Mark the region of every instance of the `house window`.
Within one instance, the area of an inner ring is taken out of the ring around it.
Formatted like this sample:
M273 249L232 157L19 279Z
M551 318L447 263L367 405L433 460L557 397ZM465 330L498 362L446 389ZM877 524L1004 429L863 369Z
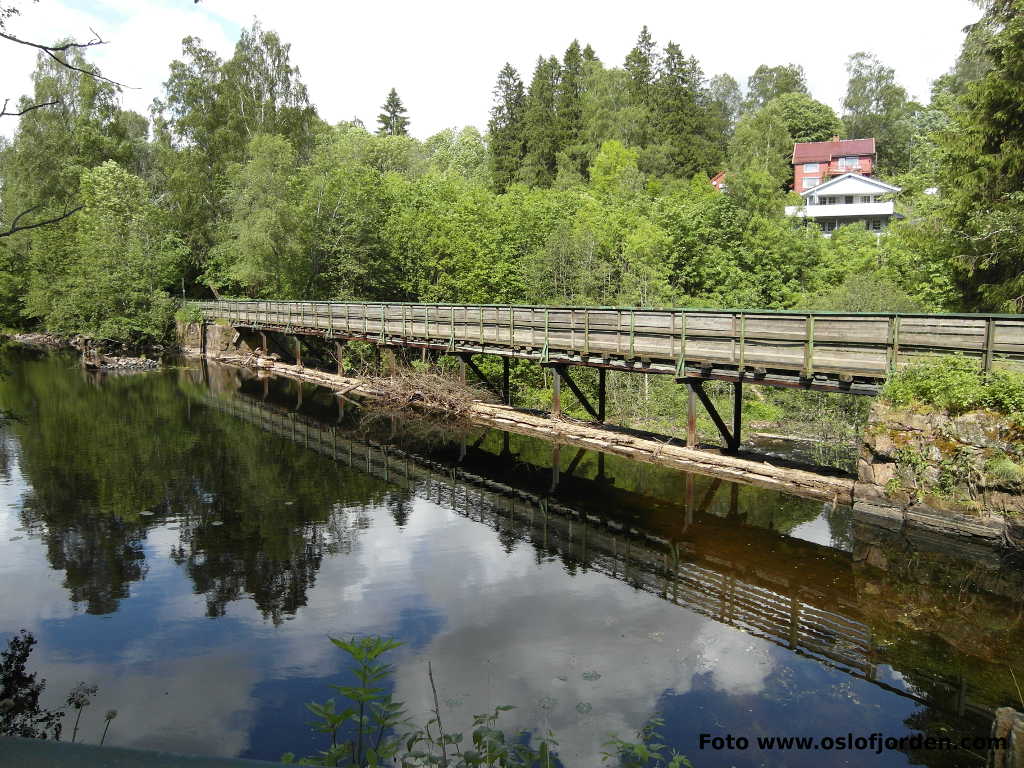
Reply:
M860 197L859 202L862 203L872 203L873 201L873 197L869 195L865 195Z
M866 222L867 228L869 231L878 232L882 231L882 219L871 219Z
M829 221L824 221L820 222L821 231L825 233L830 233L834 231L837 227L836 220L831 220Z
M860 168L860 162L859 157L844 157L840 158L839 165L840 170L856 170Z
M853 204L854 202L854 196L850 195L848 195L844 197L845 204Z
M808 163L804 165L804 172L811 174L818 174L820 170L819 163Z
M814 187L819 184L819 177L804 177L803 182L803 189L809 189Z

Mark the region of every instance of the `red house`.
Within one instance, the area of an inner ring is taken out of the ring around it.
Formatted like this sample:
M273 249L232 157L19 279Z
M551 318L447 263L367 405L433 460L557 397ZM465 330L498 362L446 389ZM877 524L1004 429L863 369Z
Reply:
M844 174L853 173L871 177L874 171L876 158L875 138L841 140L836 136L831 141L798 143L794 145L792 160L794 171L794 188L796 192L801 193L818 186L831 178Z

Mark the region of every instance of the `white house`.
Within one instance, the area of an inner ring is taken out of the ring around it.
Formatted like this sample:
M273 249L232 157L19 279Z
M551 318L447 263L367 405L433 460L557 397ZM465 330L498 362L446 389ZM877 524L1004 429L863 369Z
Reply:
M799 193L804 200L802 205L785 207L786 215L804 218L815 222L827 237L840 226L860 222L870 231L881 233L895 215L894 202L890 199L883 202L883 196L897 194L900 188L859 173L845 173Z

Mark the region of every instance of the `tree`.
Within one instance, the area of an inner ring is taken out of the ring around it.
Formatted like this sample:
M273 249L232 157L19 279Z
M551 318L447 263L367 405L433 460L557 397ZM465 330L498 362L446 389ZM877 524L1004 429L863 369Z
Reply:
M756 111L778 96L789 93L799 93L808 94L805 74L801 65L791 64L774 66L760 65L748 79L747 86L747 96L745 105L746 111Z
M556 107L556 115L558 123L558 156L556 160L561 174L570 176L575 179L582 179L588 163L587 147L582 144L583 118L582 92L584 84L584 61L578 41L574 39L565 52L557 86Z
M776 97L765 108L778 109L790 135L794 142L808 142L827 141L832 137L841 133L842 124L831 107L815 100L803 93L793 92Z
M53 239L33 251L32 269L25 311L41 319L49 330L61 334L81 333L96 338L131 344L167 340L173 327L173 305L168 294L185 252L175 234L169 230L160 210L151 203L145 182L110 160L82 173L81 187L82 211L74 222L74 237L57 239L57 231L46 230L44 235Z
M493 91L494 101L488 126L489 152L492 182L497 192L502 193L516 178L525 154L525 94L522 81L517 71L507 62L499 73L497 82Z
M703 86L703 73L696 58L685 56L677 44L668 42L660 59L656 80L652 87L652 111L657 147L656 153L648 150L642 167L659 175L669 175L688 178L697 172L707 172L719 164L726 126L713 120L715 113L709 109Z
M860 52L850 55L847 65L849 80L843 106L845 111L843 120L848 138L876 138L879 170L888 173L897 173L907 169L910 150L910 126L908 121L913 109L908 99L906 90L896 82L894 69L884 66L874 54Z
M967 84L965 92L950 115L954 123L945 135L940 187L946 204L946 225L952 236L958 282L970 309L1024 311L1024 248L1020 234L1024 229L1024 15L1018 0L989 0L981 25L992 31L984 45L982 56L991 64L977 81Z
M784 111L776 103L753 113L748 113L740 120L730 144L730 171L754 171L766 174L780 190L792 174L791 161L793 138L789 131Z
M653 90L659 63L654 42L645 24L640 33L637 42L625 59L624 68L628 76L627 89L630 105L637 116L630 140L631 144L642 147L650 143L652 136L651 114L653 109L654 95Z
M406 114L405 108L400 99L395 88L392 88L389 93L380 113L377 119L379 127L377 133L383 136L404 136L408 135L409 120Z
M311 262L305 258L303 245L298 236L299 222L293 193L292 176L295 170L295 152L286 138L274 135L256 135L249 144L245 162L233 165L227 173L229 219L225 221L217 244L212 251L206 278L215 288L239 290L249 297L298 297L308 295L316 276L311 273Z
M553 56L547 59L539 57L525 101L524 126L526 157L520 171L520 180L530 185L549 186L554 178L557 166L557 154L560 148L560 133L557 113L558 93L561 69L558 59Z
M719 74L711 78L708 88L708 97L717 116L727 127L727 133L730 137L742 112L743 99L739 83L730 74Z

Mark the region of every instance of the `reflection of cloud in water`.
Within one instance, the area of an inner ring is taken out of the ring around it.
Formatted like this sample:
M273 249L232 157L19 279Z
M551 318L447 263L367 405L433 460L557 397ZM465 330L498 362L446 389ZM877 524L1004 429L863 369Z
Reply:
M219 632L215 647L194 646L195 656L159 662L162 643L175 642L174 656L202 637L196 621L206 622L204 597L192 594L186 573L166 556L177 534L151 528L146 545L149 574L132 587L135 604L158 619L120 646L117 660L83 649L86 660L73 664L38 653L39 672L51 680L50 692L63 692L82 679L100 683L101 692L90 716L115 707L120 713L112 728L112 743L234 756L247 748L257 709L252 690L260 680L334 676L348 661L326 638L370 633L398 635L409 644L394 654L396 693L419 723L428 719L432 701L426 670L432 661L447 728L470 733L472 716L506 703L518 707L499 720L505 729L553 729L560 742L559 751L573 764L596 765L610 733L627 737L651 718L663 692L687 693L694 674L710 672L717 688L742 695L761 691L771 660L749 650L760 642L596 572L566 577L562 563L545 556L539 565L534 547L521 542L507 554L494 531L419 497L405 527L398 528L384 508L372 514L373 522L356 537L350 554L324 558L305 606L279 628L266 621L250 599L230 603L227 615L242 624L237 647L228 647ZM12 614L38 623L48 615L67 616L73 611L60 584L38 579L39 566L14 571L37 575L24 584L26 599L5 597L21 606ZM410 614L434 616L436 621L410 627L402 622ZM329 689L311 691L307 699L327 698ZM42 559L37 541L26 552Z
M715 688L731 695L753 695L761 693L765 688L766 680L775 667L774 658L769 645L764 641L720 624L708 622L701 627L697 640L698 651L697 672L710 674Z
M499 720L505 729L552 729L560 739L560 751L580 764L599 764L602 746L610 734L630 735L654 714L659 696L667 690L688 691L694 669L696 637L705 620L596 572L566 578L561 562L537 562L534 547L521 544L508 555L492 530L441 509L430 501L418 498L404 531L379 514L348 557L325 560L306 606L289 625L288 651L277 656L293 675L324 676L340 669L346 659L325 640L327 635L400 632L403 611L438 613L441 630L422 637L402 637L412 645L395 653L397 698L406 702L415 719L425 722L432 704L426 661L432 661L446 727L469 734L472 716L506 703L517 707Z
M103 727L103 713L108 709L118 709L117 717L111 724L107 742L114 745L218 756L235 756L247 747L253 712L253 703L250 693L260 675L259 670L231 650L225 649L197 657L175 660L128 671L119 664L53 662L44 655L33 656L33 668L38 669L47 680L48 707L59 705L58 699L81 680L101 682L98 695L83 713L79 741L95 744ZM71 717L65 720L66 738L70 737Z

